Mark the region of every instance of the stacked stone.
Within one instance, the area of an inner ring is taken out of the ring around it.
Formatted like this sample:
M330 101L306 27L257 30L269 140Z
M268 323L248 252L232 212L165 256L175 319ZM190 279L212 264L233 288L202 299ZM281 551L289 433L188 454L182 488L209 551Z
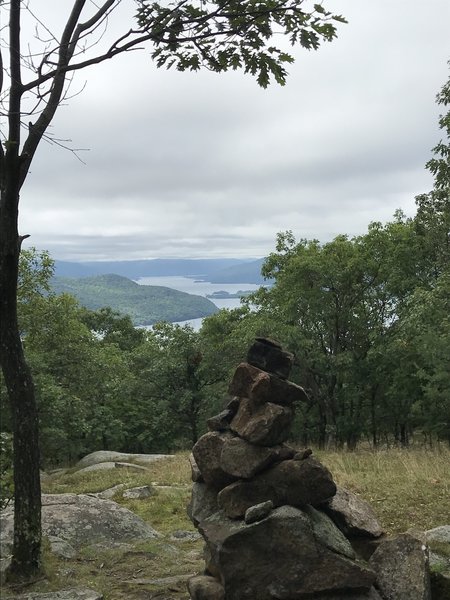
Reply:
M192 600L291 600L303 598L338 600L376 600L379 596L372 586L376 576L369 565L357 557L349 541L323 509L336 494L336 486L329 471L307 450L298 452L286 444L294 417L296 403L308 401L304 389L288 380L294 357L273 340L257 338L248 353L247 362L238 365L229 388L232 399L222 413L208 420L209 431L194 446L191 462L194 485L188 513L205 540L206 574L191 578L188 587Z

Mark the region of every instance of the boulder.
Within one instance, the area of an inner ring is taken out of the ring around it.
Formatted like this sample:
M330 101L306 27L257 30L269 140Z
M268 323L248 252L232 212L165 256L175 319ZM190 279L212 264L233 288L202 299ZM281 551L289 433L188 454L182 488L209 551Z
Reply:
M213 577L205 575L199 575L190 578L188 581L188 590L192 599L195 600L224 600L225 596L225 592L223 586Z
M257 337L248 352L247 359L248 363L268 372L274 373L283 379L287 379L293 364L294 356L292 353L285 351L279 343L269 338Z
M336 488L330 473L320 462L311 456L301 461L286 460L272 467L249 481L239 480L223 488L218 495L218 504L229 518L239 518L244 516L247 509L256 504L271 500L276 507L286 504L292 506L319 505L334 495Z
M220 463L222 469L229 474L238 478L248 479L253 477L259 472L265 469L273 463L294 457L295 451L287 446L280 445L269 447L252 445L240 437L236 437L225 441L221 452Z
M126 542L153 539L161 536L134 513L110 500L101 499L91 495L59 494L54 495L44 494L42 498L42 526L43 534L51 539L58 538L59 543L64 542L68 544L76 550L86 546L102 543L107 546ZM2 512L0 519L2 547L12 547L13 531L13 509L9 507Z
M275 598L282 600L293 600L310 594L357 591L369 591L375 579L375 574L367 564L355 561L324 546L309 516L301 510L291 506L284 506L275 509L262 521L250 524L229 519L220 512L214 514L200 524L199 528L207 542L207 570L211 573L220 572L227 600L271 600ZM329 519L330 528L334 528L338 537L342 535Z
M147 465L160 460L174 458L174 455L158 454L133 454L110 451L97 451L87 455L78 462L75 466L75 468L80 469L96 464L106 462L127 462L138 463L142 465Z
M233 432L252 444L267 446L273 446L285 442L289 435L291 426L294 416L294 412L292 408L283 406L269 402L255 406L252 401L246 398L242 398L238 411L231 423L230 427Z
M218 490L236 479L221 468L221 455L222 449L226 441L232 439L233 435L228 432L208 432L201 437L193 447L192 452L195 461L205 482Z
M382 541L370 559L369 563L376 573L376 586L384 600L431 600L431 595L427 547L418 539L411 534L405 533L391 539Z
M380 537L383 533L383 531L372 508L369 503L360 498L353 493L337 485L336 494L322 507L331 517L344 534L351 536L360 536L374 538Z
M229 387L229 393L242 398L248 398L257 404L263 403L269 401L277 404L290 406L296 402L305 401L309 400L303 388L291 382L270 374L262 370L247 363L241 363L237 368Z

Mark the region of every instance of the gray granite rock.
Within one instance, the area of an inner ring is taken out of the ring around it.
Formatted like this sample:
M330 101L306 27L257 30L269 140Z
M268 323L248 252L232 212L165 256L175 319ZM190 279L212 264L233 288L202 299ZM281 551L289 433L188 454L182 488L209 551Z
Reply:
M250 443L239 437L235 437L226 441L223 446L220 459L220 464L223 470L233 476L239 478L248 479L253 477L274 463L291 458L296 454L294 450L284 445L280 445L268 447L264 446L258 446Z
M269 402L260 405L256 405L250 400L246 398L242 398L238 411L230 425L230 429L239 436L252 444L264 446L274 446L285 442L289 435L294 416L293 408Z
M156 461L174 458L174 455L158 454L134 454L111 451L98 451L91 453L80 460L75 466L78 470L92 465L107 462L126 462L137 463L145 466L153 463Z
M291 382L270 374L248 363L241 363L237 368L229 387L229 394L244 398L249 398L256 404L263 403L269 401L278 404L291 406L293 403L309 400L303 388Z
M223 488L218 495L218 504L229 518L242 518L249 507L271 499L275 506L289 505L293 506L318 505L330 498L335 493L336 487L329 471L318 461L311 456L301 461L286 460L279 463L248 481L244 480L237 481Z
M247 509L245 513L244 520L247 525L253 523L260 521L268 516L273 508L273 502L269 500L253 506Z
M248 525L243 522L229 519L219 511L200 524L199 528L208 544L207 569L210 573L220 573L227 600L270 600L274 598L285 600L321 593L340 593L344 591L369 591L375 579L374 571L364 562L356 561L337 553L322 545L320 538L315 532L310 518L305 512L291 506L283 506L274 510L262 521Z
M427 548L420 540L409 534L401 534L394 538L382 541L370 559L369 563L376 573L376 586L384 600L431 600L431 594Z
M383 534L383 530L370 504L353 493L337 485L336 494L322 507L337 525L346 535L376 538Z
M225 472L221 466L221 453L225 442L233 438L232 434L228 432L217 432L213 431L205 434L197 441L192 450L195 461L205 482L211 486L219 489L223 487L236 479L236 478Z
M156 493L155 489L149 485L137 487L127 489L123 491L122 496L125 499L145 499L150 497Z
M101 499L90 495L62 494L42 494L42 526L43 534L51 539L57 538L60 543L64 542L76 550L98 543L106 545L158 538L160 534L153 529L137 515L125 508L110 500ZM0 526L2 546L12 548L13 530L13 509L9 507L0 515Z
M211 515L218 510L217 497L217 491L206 484L201 482L195 482L192 489L191 498L187 510L188 515L192 522L196 526Z
M294 360L294 356L292 353L285 351L279 343L269 338L258 337L250 347L247 356L247 362L261 369L275 374L284 379L289 376Z

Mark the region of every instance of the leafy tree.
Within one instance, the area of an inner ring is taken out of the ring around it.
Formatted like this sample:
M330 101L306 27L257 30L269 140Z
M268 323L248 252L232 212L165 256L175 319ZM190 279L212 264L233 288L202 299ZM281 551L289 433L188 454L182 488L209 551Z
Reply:
M447 137L440 141L433 149L434 157L427 162L426 166L434 177L434 186L432 191L427 194L423 194L416 197L416 203L418 207L415 223L418 235L422 242L423 250L428 259L430 275L434 279L449 269L450 265L450 109L445 114L440 116L439 125ZM437 96L437 103L446 107L450 106L450 77Z
M89 329L83 320L86 316L86 311L80 307L73 297L66 295L55 296L49 295L34 303L33 314L33 326L28 330L24 341L25 353L35 379L41 440L42 462L70 462L89 451L120 447L123 435L123 428L119 406L120 395L129 375L125 352L116 342L106 342Z
M270 44L272 37L280 32L286 35L291 43L315 50L322 40L331 41L336 35L335 22L344 20L326 11L321 4L314 4L311 10L303 10L304 0L288 2L248 0L244 2L196 1L188 3L184 0L167 4L141 0L137 2L137 26L128 28L114 41L101 48L102 37L98 38L95 33L110 20L121 0L103 0L99 3L88 3L84 0L74 0L61 35L53 35L48 43L43 40L41 50L32 48L23 54L28 44L21 38L21 14L30 7L20 0L11 0L0 5L9 22L8 39L0 53L0 96L8 122L0 152L0 357L11 407L14 435L15 517L13 554L9 575L30 576L39 570L41 545L38 419L33 380L23 354L17 316L17 290L19 257L22 238L18 230L18 213L20 193L41 140L48 135L48 129L61 102L66 96L68 76L75 72L141 46L147 42L153 46L152 57L158 66L170 67L173 63L180 70L195 70L204 66L217 72L240 68L257 77L259 84L266 87L271 75L279 84L284 84L286 75L285 64L293 61L290 55ZM27 123L25 140L21 134L24 119ZM8 49L4 69L4 48Z
M145 330L137 328L134 326L130 316L119 313L113 310L108 306L97 311L91 311L86 309L82 309L80 315L81 320L86 324L88 328L100 338L103 344L116 344L120 350L130 351L142 344L145 338Z
M127 407L127 413L133 410L133 417L129 425L132 429L130 438L138 440L141 450L156 450L163 447L169 450L177 446L185 447L193 444L197 441L204 415L214 404L214 386L224 380L224 371L220 353L215 353L203 343L199 333L188 326L175 325L168 323L157 323L148 334L146 342L139 347L133 355L134 389L127 395L133 399L133 406Z

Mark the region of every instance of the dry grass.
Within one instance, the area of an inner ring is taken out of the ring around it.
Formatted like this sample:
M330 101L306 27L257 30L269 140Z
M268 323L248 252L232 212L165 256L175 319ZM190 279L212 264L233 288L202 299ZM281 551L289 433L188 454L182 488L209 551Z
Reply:
M384 529L389 533L405 531L410 528L425 530L445 524L450 524L450 451L447 447L433 451L421 449L407 450L390 450L374 452L360 451L351 453L335 452L317 452L318 456L331 471L337 483L353 491L371 503Z
M44 491L48 493L62 493L66 492L85 493L101 491L123 482L130 487L151 483L170 487L157 487L157 494L145 500L116 500L138 514L165 537L136 545L131 549L113 550L85 549L76 560L60 560L46 550L44 555L47 577L27 590L47 591L77 586L85 586L103 592L105 600L187 600L185 580L188 574L199 572L203 568L202 542L175 541L170 537L177 530L194 530L185 511L190 493L190 470L187 453L179 453L175 459L158 462L151 465L147 474L134 473L126 469L90 472L82 474L66 473L44 483ZM383 526L388 533L404 531L410 528L427 529L450 523L450 449L431 452L423 450L370 452L364 451L345 453L315 451L316 456L330 469L337 483L350 489L372 504Z

